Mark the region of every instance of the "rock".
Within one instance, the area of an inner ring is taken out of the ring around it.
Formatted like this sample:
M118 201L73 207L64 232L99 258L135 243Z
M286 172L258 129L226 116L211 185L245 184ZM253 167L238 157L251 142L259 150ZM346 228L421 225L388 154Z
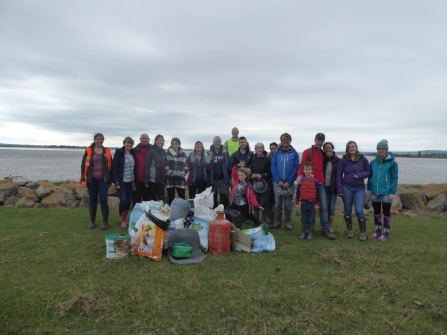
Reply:
M399 189L399 196L402 204L402 208L411 209L419 209L424 207L427 203L427 199L426 195L424 191L420 189L404 187Z
M61 186L61 189L66 189L72 191L74 191L75 190L77 186L81 186L81 187L83 186L72 182L68 183L66 183Z
M24 177L20 176L10 176L6 178L4 178L12 183L16 184L20 186L23 186L27 184L27 180Z
M429 184L427 185L422 185L422 189L426 194L428 198L428 200L431 200L435 198L440 194L443 194L447 196L447 185L445 184Z
M37 188L36 193L37 196L41 199L43 199L51 194L56 191L56 186L52 183L48 181L42 181L44 182L39 182L39 188Z
M35 206L35 202L29 199L26 198L22 198L18 200L15 205L16 207L27 208L31 208Z
M19 197L17 195L13 195L15 196L12 196L5 200L4 203L5 206L15 206L17 201L19 200Z
M80 205L80 201L78 200L74 202L71 206L71 208L78 208Z
M415 213L411 211L404 211L400 214L402 214L409 217L418 217L418 214Z
M84 186L78 184L73 190L79 200L82 200L84 197L89 196L88 191L88 189Z
M6 200L13 195L17 193L18 188L19 188L17 184L12 183L7 180L1 180L0 183L0 205L3 205Z
M25 198L32 201L37 202L39 199L36 195L34 191L32 189L20 187L18 190L18 194L19 198Z
M395 208L399 211L402 210L402 203L400 199L400 196L397 194L396 193L394 200L393 198L392 206L390 207Z
M440 213L445 211L447 208L447 200L446 196L442 193L435 197L435 198L428 202L427 207L428 208L433 211L436 212Z
M110 209L117 209L119 206L120 201L118 197L113 197L109 196L107 199L108 203Z
M29 182L31 183L28 183L24 186L27 188L36 190L34 189L36 189L41 186L38 183L34 182Z
M74 203L78 200L73 192L69 193L66 192L62 190L53 193L43 199L41 203L46 206L51 207L71 207L73 203Z
M89 203L90 199L88 195L88 193L86 196L82 197L80 201L80 205L81 207L88 206L89 206Z
M110 188L109 186L108 194L109 198L111 196L117 196L117 191L114 184L111 184Z

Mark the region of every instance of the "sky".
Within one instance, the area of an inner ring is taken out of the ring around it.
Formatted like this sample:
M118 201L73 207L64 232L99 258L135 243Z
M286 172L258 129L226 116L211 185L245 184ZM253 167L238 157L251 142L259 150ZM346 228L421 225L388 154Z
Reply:
M292 135L292 146L300 152L312 145L316 133L323 132L337 151L343 151L348 140L356 140L360 151L374 151L380 139L388 139L390 151L447 150L447 38L447 1L378 0L370 1L299 1L227 0L223 1L165 0L26 1L0 1L0 143L36 144L90 145L94 133L101 132L105 137L104 146L120 147L124 137L131 136L138 144L140 133L148 133L152 141L158 133L164 135L167 148L172 137L180 138L183 148L191 148L198 139L208 148L216 134L225 140L231 137L231 129L236 126L254 148L255 142L271 143L286 131Z

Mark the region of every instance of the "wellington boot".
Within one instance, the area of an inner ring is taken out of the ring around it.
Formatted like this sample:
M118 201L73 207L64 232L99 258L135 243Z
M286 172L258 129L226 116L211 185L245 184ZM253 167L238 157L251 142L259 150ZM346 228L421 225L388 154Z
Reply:
M385 215L384 220L384 234L378 238L378 241L383 242L384 242L388 241L389 237L389 234L391 226L392 221L392 217L386 217Z
M315 223L311 223L313 224L309 224L309 233L307 237L307 240L312 240L313 238L314 229Z
M285 213L285 228L288 230L292 230L293 228L292 224L291 219L292 210L287 210L286 208Z
M328 218L330 232L333 232L332 225L333 225L334 215L329 215Z
M277 209L275 210L274 223L268 228L272 229L276 229L281 227L282 209Z
M299 238L301 239L305 239L306 237L306 232L307 224L302 224L302 233Z
M259 221L259 215L260 211L259 208L254 208L253 210L253 214L257 221Z
M127 228L128 226L126 221L127 215L127 211L120 213L120 223L122 228Z
M103 223L101 227L101 230L107 230L109 227L108 222L109 214L109 210L108 208L106 209L101 209L102 214L103 218Z
M375 230L374 234L370 236L373 239L378 239L382 234L382 215L380 214L376 215L374 215L374 218Z
M359 228L361 233L360 236L360 241L366 241L368 237L367 238L366 231L366 219L364 218L362 219L358 219Z
M96 226L96 222L95 224L97 209L96 207L94 208L89 208L90 216L90 225L87 227L90 229L94 229Z

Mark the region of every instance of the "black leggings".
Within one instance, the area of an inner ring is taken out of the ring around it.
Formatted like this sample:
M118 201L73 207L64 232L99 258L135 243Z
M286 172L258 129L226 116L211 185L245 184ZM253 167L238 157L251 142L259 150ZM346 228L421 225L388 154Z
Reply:
M378 202L372 202L373 207L374 211L374 215L380 215L382 212L383 209L383 215L388 217L392 216L391 215L390 211L392 203Z
M177 190L178 197L184 199L185 199L185 189L176 187L168 187L167 190L169 201L169 206L175 198L175 191Z

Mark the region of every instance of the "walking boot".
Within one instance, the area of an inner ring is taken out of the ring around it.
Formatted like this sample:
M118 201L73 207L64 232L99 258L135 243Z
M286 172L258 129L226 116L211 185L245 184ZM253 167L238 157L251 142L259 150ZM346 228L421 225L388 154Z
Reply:
M368 238L366 234L366 219L364 218L362 219L358 219L358 222L361 234L360 235L359 240L362 241L366 241Z
M121 227L123 228L127 228L128 226L126 222L127 215L127 211L120 213L120 219Z
M291 219L292 210L287 210L286 208L285 213L285 226L286 230L292 230L293 228L292 224Z
M309 234L308 232L307 240L312 240L313 238L314 229L315 223L311 223L313 224L309 224L308 226L309 228L308 227Z
M348 238L352 238L354 237L352 229L352 217L348 216L344 216L345 221L347 229L347 236Z
M392 217L390 217L384 216L384 233L380 238L379 236L378 241L382 242L386 242L389 238L389 233L391 226L392 221Z
M273 224L274 222L274 211L272 210L268 212L268 224L269 226Z
M302 224L302 233L299 238L301 239L305 239L306 238L306 234L307 224Z
M382 215L380 214L376 215L374 215L375 233L374 234L370 236L372 239L377 239L382 236Z
M88 227L90 229L94 229L96 226L96 222L95 224L97 209L96 207L94 208L89 208L90 216L90 223Z
M333 232L332 225L333 225L334 215L329 215L328 218L330 232Z
M267 218L268 216L268 212L269 211L265 210L263 211L262 212L262 221L267 224L268 224Z
M268 228L272 229L276 229L281 227L282 209L277 209L275 210L274 219L274 223Z
M103 218L103 223L101 227L101 230L107 230L109 227L108 222L109 214L109 210L108 208L106 209L101 209L102 214Z

